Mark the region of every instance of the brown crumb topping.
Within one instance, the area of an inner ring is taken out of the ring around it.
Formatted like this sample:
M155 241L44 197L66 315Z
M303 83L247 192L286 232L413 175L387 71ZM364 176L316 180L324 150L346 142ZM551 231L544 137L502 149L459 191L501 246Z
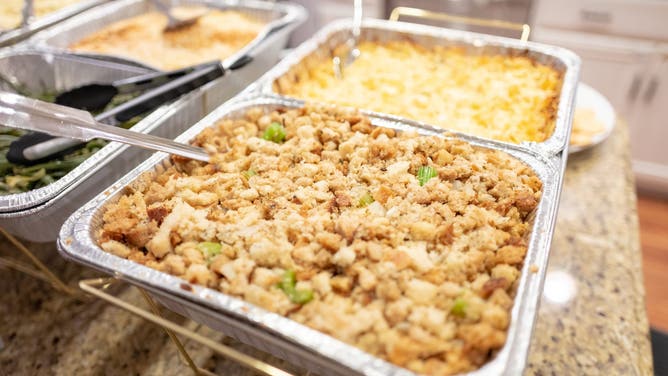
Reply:
M211 164L182 160L127 193L105 209L104 224L98 237L101 247L108 252L240 298L304 324L400 366L421 373L447 375L477 369L504 345L510 318L510 308L527 248L530 215L540 200L541 182L529 167L506 153L475 148L463 141L421 136L373 127L369 119L352 110L329 107L308 107L301 109L281 109L268 113L260 108L250 109L243 118L225 120L199 134L194 143L216 154ZM286 136L283 142L266 141L263 136L273 122L282 125ZM420 185L418 170L432 167L434 176Z

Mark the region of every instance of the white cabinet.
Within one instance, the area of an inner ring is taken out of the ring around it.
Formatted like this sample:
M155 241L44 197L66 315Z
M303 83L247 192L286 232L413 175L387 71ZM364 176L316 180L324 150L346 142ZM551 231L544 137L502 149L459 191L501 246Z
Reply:
M582 57L581 80L603 93L611 102L620 117L628 121L631 139L633 167L639 187L668 195L668 28L665 23L668 18L668 1L589 0L577 1L572 0L556 1L537 1L534 11L532 40L561 46L572 50Z
M619 115L627 119L632 115L634 104L639 96L656 53L656 44L623 38L616 38L587 33L557 30L536 26L532 34L532 40L568 48L578 54L582 60L580 79L601 92L608 98Z
M668 40L668 27L666 27L666 19L668 15L668 1L662 0L536 0L533 7L533 24L557 29L588 32L609 35L657 40Z
M630 119L633 165L637 180L639 186L668 194L668 54L663 54L645 76L645 80L633 105L632 115Z

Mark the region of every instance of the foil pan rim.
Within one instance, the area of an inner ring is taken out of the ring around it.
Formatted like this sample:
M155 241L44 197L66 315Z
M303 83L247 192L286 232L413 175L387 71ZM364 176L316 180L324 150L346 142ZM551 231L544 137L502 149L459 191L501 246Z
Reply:
M60 194L83 180L88 174L102 167L110 155L117 155L122 145L112 141L60 179L53 183L41 188L16 194L0 196L0 217L24 216L46 206L49 201L62 196ZM80 14L63 23L36 35L27 41L5 51L0 52L0 58L7 56L27 53L48 54L98 61L102 64L114 64L123 65L130 69L140 69L147 66L140 63L135 65L132 60L122 59L114 59L111 63L100 58L114 56L80 54L39 43L41 39L40 35L49 35L62 32L63 26L81 19L83 23L89 14L98 14L105 15L109 9L126 6L147 0L123 0L125 1L112 2ZM277 33L289 31L301 23L306 17L306 12L303 7L293 4L281 4L280 17L266 25L265 30L246 46L231 57L229 61L235 61L251 47L265 43L274 33L269 32L273 25L284 25ZM152 112L134 126L133 131L145 133L149 132L161 124L161 120L174 108L178 108L190 98L191 94L186 94L175 101L161 106ZM251 0L247 0L240 3L258 6L265 10L273 9L271 4L267 2ZM231 7L240 5L238 1L229 0L225 2ZM196 3L209 3L213 0L197 0ZM205 87L201 87L190 93L201 91Z
M581 60L576 54L566 48L535 42L524 42L516 39L473 32L405 22L376 19L363 19L362 28L380 29L380 30L422 35L468 44L475 47L490 46L526 50L550 56L562 62L565 68L559 98L554 130L547 140L540 142L524 142L517 144L495 140L507 145L519 145L526 149L532 149L547 155L557 155L563 152L567 152L570 135L575 96L579 75ZM334 33L352 29L352 20L347 18L333 21L322 28L288 55L277 65L258 80L258 91L264 94L272 94L293 99L297 98L285 96L275 92L273 86L274 81L288 72L290 68L300 63L306 56L315 51L327 42Z
M286 3L276 3L260 0L179 0L174 1L179 4L204 5L214 7L245 8L266 11L279 11L282 15L266 24L262 31L249 43L241 49L223 61L223 65L228 66L239 59L250 49L264 42L272 33L272 29L292 25L299 25L307 16L306 10L298 4ZM64 47L54 45L51 40L72 29L88 22L102 19L122 9L143 3L151 7L149 0L118 0L92 8L53 27L36 34L25 42L33 45L47 47L62 51L74 52ZM159 69L135 59L112 54L103 54L99 53L89 54L82 51L81 55L89 55L101 57L112 57L129 62L136 65L145 66L155 70Z
M15 28L5 30L0 33L0 46L8 46L15 42L19 41L25 37L56 24L68 18L94 7L103 4L108 0L86 0L78 3L72 4L61 9L36 19L24 27L19 26Z
M116 148L113 143L109 143L97 152L67 174L53 183L41 188L36 189L25 192L0 196L0 214L11 212L22 211L45 203L70 186L89 170L94 168L109 156ZM18 48L0 52L0 58L7 58L15 56L31 55L32 54L44 56L56 56L66 58L81 59L92 64L96 64L96 61L75 55L54 51L47 51L30 48L26 46L26 48ZM156 115L151 114L135 125L134 129L141 132L151 125L149 123L153 119L161 115L166 109L158 107ZM137 73L148 72L136 67L113 63L120 69L125 69L129 71L136 70Z
M65 223L59 235L59 250L65 257L100 269L124 279L156 289L205 307L217 314L231 315L249 325L257 325L301 348L305 348L358 373L365 374L409 375L413 373L294 321L220 292L191 284L192 292L184 291L181 287L183 280L104 252L95 242L92 225L92 220L101 207L118 196L126 185L130 184L142 173L158 167L166 158L165 153L156 153L109 188L106 194L100 194L73 214ZM495 141L475 139L466 140L477 146L505 151L526 163L537 173L543 183L543 191L533 224L529 247L522 270L521 278L511 313L512 317L505 345L493 359L469 375L515 374L524 368L548 258L565 162L563 155L545 158L518 147L512 147ZM202 130L227 114L240 109L259 105L300 106L301 102L288 99L255 94L229 101L215 110L176 139L186 143ZM416 128L409 123L387 119L373 119L374 124L415 130L423 134L444 135L422 128ZM538 265L538 272L532 272L529 268Z

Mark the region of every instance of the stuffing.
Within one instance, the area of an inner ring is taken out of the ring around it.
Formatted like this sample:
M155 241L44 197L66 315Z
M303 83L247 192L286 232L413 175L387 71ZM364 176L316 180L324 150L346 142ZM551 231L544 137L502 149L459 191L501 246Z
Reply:
M244 117L224 120L200 134L193 144L217 151L209 164L178 159L150 182L143 181L106 207L98 242L105 251L226 293L287 317L415 372L445 375L476 370L504 346L514 295L526 253L532 213L540 201L541 183L529 167L504 152L476 148L459 140L377 130L355 110L316 106L267 112L254 108ZM281 127L286 139L276 142L262 138L267 129ZM422 183L418 170L427 165L435 171Z

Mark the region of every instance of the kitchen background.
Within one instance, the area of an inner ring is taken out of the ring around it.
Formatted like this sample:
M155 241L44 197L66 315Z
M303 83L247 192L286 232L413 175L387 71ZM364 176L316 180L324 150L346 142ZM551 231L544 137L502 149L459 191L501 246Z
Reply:
M633 165L638 185L643 191L662 194L668 198L668 148L662 147L668 136L668 106L664 106L668 101L668 1L662 0L647 1L621 0L537 0L365 0L364 5L365 16L385 19L396 6L408 6L456 15L502 20L532 25L531 40L567 47L577 53L583 60L581 80L603 93L616 109L618 116L630 122L632 134ZM332 0L316 1L298 0L312 15L294 34L291 45L296 45L330 21L352 15L351 0ZM428 22L407 18L407 20L436 24L452 28L485 32L511 37L518 35L515 31L474 27L460 23Z
M628 122L631 135L632 161L638 192L638 207L648 314L652 326L668 331L668 265L668 131L668 4L665 0L450 0L364 0L365 17L387 18L394 7L405 6L447 13L453 15L493 19L529 24L532 28L530 40L562 46L575 51L582 59L581 81L597 89L611 102L620 120ZM335 19L352 16L352 0L330 0L318 1L296 0L310 10L311 18L294 33L291 44L295 45L304 40L325 24ZM463 23L433 22L407 18L408 21L435 24L452 28L476 31L518 38L518 32L469 26ZM657 364L655 368L658 375L668 370ZM667 359L655 353L655 360Z

